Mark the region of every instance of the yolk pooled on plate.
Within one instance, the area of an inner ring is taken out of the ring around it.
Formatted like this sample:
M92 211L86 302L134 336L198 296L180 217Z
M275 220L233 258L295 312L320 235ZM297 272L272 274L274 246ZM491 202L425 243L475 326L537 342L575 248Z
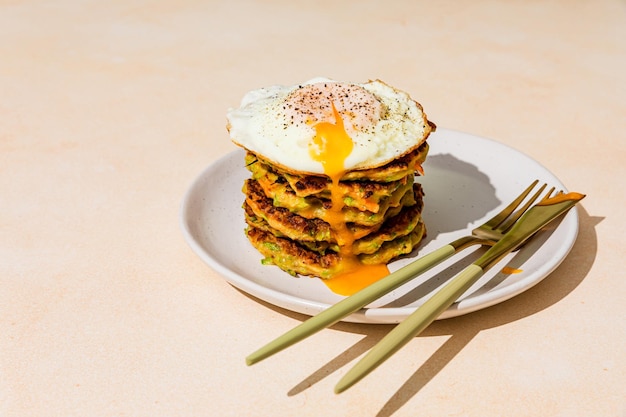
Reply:
M366 265L360 262L359 258L354 254L352 249L355 238L345 221L342 212L344 207L343 194L339 184L341 177L345 174L344 161L351 154L354 145L352 140L346 131L343 120L333 103L331 103L334 119L334 123L323 121L313 125L316 133L309 145L309 151L312 158L322 164L325 173L331 180L330 192L332 207L327 211L325 221L329 223L330 228L339 247L339 253L341 260L341 271L338 275L322 281L334 292L341 295L350 295L390 273L385 264L373 265Z
M510 267L506 266L507 267L502 268L501 272L505 274L517 274L523 272L523 270Z

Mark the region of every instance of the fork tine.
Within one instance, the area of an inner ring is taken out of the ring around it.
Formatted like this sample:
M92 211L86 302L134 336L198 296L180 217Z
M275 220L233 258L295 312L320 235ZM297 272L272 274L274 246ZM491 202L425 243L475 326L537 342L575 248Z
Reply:
M536 192L526 203L499 225L499 228L502 233L505 233L531 206L540 195L546 187L546 184L543 184ZM546 195L541 201L546 198L548 198L554 189L554 186Z
M536 180L527 188L514 200L506 207L495 216L484 224L494 229L504 222L522 202L537 184L540 181ZM536 198L536 196L533 197Z
M557 188L553 187L552 187L544 197L541 201L544 201L554 196L552 196L552 194L555 190ZM558 191L555 195L555 196L564 192L562 191Z

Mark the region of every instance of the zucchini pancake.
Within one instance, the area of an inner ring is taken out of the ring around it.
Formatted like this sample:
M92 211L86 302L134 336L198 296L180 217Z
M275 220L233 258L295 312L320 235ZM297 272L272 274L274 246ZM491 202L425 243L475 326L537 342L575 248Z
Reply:
M423 173L422 167L428 152L427 138L436 126L427 119L420 104L411 99L409 95L378 80L360 84L318 78L296 86L274 86L252 91L245 95L239 108L229 110L227 127L232 141L246 150L245 165L252 175L243 184L246 235L251 243L262 255L264 264L275 265L292 275L321 277L336 293L351 293L388 274L387 262L414 251L427 232L421 216L423 206L423 190L415 178Z

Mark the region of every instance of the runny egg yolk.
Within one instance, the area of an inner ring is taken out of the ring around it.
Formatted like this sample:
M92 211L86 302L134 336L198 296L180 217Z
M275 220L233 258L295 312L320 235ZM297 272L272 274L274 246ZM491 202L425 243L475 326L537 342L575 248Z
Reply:
M350 295L389 274L389 270L385 264L375 265L364 265L352 251L355 238L345 222L342 212L344 207L343 194L339 186L339 181L345 172L344 161L351 153L354 145L352 140L346 131L343 120L335 107L331 102L335 123L325 121L314 124L316 134L309 145L309 152L312 158L322 164L325 174L329 176L331 180L330 190L332 207L326 213L325 221L329 223L332 232L339 246L340 264L340 273L333 277L322 281L334 292L341 295Z

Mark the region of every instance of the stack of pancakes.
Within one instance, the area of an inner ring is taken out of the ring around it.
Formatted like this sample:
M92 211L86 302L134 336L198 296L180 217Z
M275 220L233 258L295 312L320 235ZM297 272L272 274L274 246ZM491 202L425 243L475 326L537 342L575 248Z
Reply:
M332 205L330 198L331 179L327 176L300 172L280 166L264 158L260 154L247 150L246 165L252 176L244 182L243 190L245 197L244 207L247 226L246 233L249 240L264 256L264 263L273 264L290 273L328 278L339 272L340 261L339 246L329 223L325 220ZM385 264L395 258L412 252L425 235L425 227L421 217L423 190L414 178L421 173L421 165L425 160L428 150L427 142L423 142L419 147L379 167L347 171L340 180L339 187L343 195L344 206L341 214L348 228L355 236L352 251L364 265Z

